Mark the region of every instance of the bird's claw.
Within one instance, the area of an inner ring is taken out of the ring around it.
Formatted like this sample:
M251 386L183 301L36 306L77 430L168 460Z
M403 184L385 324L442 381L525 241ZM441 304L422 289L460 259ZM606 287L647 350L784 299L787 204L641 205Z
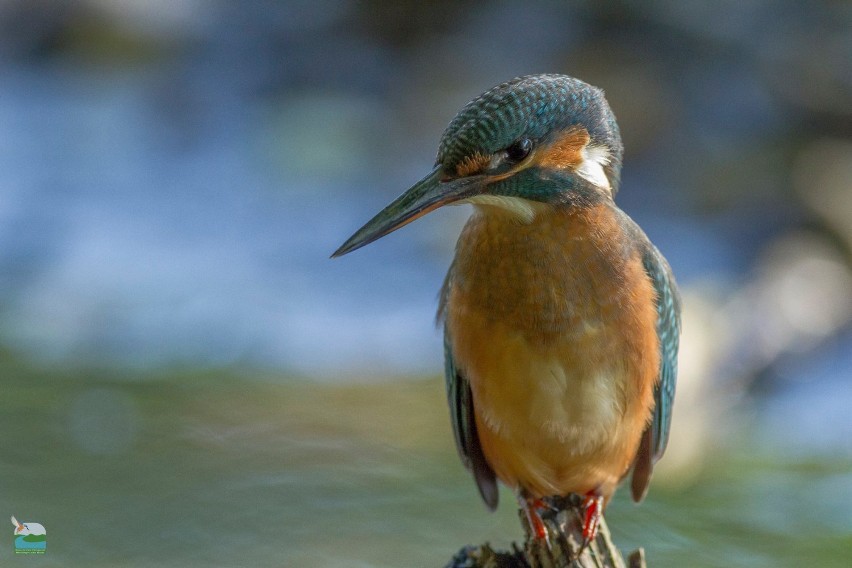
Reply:
M537 498L521 498L521 505L533 534L534 538L538 540L544 540L549 550L551 547L549 533L539 512L539 511L552 508L548 504L541 499Z
M583 539L581 547L581 551L590 545L597 535L603 507L603 497L596 492L593 491L586 494L583 500L583 504L585 511L582 533Z

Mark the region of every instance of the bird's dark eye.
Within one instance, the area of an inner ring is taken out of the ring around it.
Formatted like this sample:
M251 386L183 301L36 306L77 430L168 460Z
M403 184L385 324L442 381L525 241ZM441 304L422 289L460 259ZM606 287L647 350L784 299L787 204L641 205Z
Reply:
M521 138L506 148L506 156L509 161L516 162L520 162L528 156L532 148L532 143L530 139L526 138Z

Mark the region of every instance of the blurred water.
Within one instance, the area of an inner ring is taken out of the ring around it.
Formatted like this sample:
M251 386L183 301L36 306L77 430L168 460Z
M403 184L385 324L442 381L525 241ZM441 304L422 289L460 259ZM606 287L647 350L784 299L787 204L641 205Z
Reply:
M41 10L13 1L0 10L0 25L10 30L0 48L0 131L0 342L44 361L155 368L167 364L254 364L328 378L433 371L440 356L440 340L427 323L465 211L440 212L351 257L330 263L327 254L384 204L429 170L442 128L463 103L488 86L518 74L545 70L570 72L605 87L622 124L628 151L619 202L645 229L670 260L683 286L709 281L731 289L741 283L767 241L805 220L793 201L774 198L785 191L787 161L777 146L794 133L792 111L754 66L778 63L760 58L770 37L752 33L765 18L797 23L795 7L771 13L759 3L740 8L741 19L725 20L716 31L697 29L694 14L671 5L647 8L647 23L630 10L620 13L566 5L517 8L453 7L462 16L450 26L425 10L404 14L334 1L318 4L295 2L244 6L212 1L201 16L192 0L124 7L92 0ZM821 13L806 25L824 25L840 45L846 36ZM526 31L496 47L491 39L508 26ZM824 81L834 81L842 61L824 59ZM738 43L749 57L734 57L711 42ZM696 46L713 45L707 65ZM409 41L410 50L396 49L393 43ZM687 47L692 58L671 57ZM665 26L690 31L682 38Z
M327 184L285 192L275 191L276 181L258 165L250 144L252 117L216 112L215 104L198 111L198 127L204 131L185 148L169 137L170 126L159 108L151 105L150 81L133 74L107 78L97 89L91 86L99 77L85 77L71 83L60 73L19 73L3 83L9 97L0 97L0 119L15 131L14 139L0 156L8 190L2 203L4 284L4 341L56 361L105 359L120 364L154 366L177 360L228 363L241 358L278 366L296 362L308 369L323 360L317 327L335 329L333 318L342 322L361 318L363 314L335 304L327 258L340 234L322 228L346 209L345 203L321 198L332 193ZM391 316L390 326L409 319ZM348 354L335 359L339 368ZM396 274L398 286L405 274Z
M112 380L107 377L33 377L10 385L0 404L0 420L4 432L0 468L0 509L47 527L48 554L38 560L44 566L442 566L461 545L488 541L503 548L521 535L512 496L504 491L499 512L490 515L479 501L473 482L456 458L439 380L344 387L273 383L219 375L164 376L145 383ZM852 524L847 513L852 504L851 462L841 457L789 463L756 448L750 455L716 453L700 476L687 482L658 472L647 501L638 507L620 493L606 515L616 540L625 551L644 545L651 566L847 566ZM13 554L9 546L0 548L0 563Z

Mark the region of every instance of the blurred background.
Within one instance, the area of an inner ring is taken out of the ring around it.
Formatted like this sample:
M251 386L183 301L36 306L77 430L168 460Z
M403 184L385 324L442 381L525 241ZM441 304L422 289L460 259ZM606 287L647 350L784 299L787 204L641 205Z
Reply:
M848 566L852 531L852 5L841 1L515 2L116 0L2 0L0 7L0 419L0 515L46 525L47 554L27 560L46 566L441 566L464 544L506 545L521 535L512 496L504 491L501 510L488 515L455 454L443 392L441 337L433 325L436 297L468 207L444 209L355 254L331 262L327 256L369 217L431 168L442 130L464 103L494 84L525 73L564 72L603 88L618 118L627 150L618 203L641 225L673 265L686 303L673 438L646 501L637 508L621 493L606 512L616 542L626 550L644 545L651 566ZM7 526L0 563L13 555L12 528Z

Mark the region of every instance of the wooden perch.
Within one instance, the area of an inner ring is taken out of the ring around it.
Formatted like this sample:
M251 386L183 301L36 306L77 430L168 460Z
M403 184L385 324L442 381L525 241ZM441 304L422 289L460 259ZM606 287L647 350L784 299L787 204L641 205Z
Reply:
M641 548L631 553L626 564L622 555L613 543L605 520L601 517L597 538L578 555L582 541L584 510L581 498L575 495L550 499L553 509L541 511L541 517L548 532L550 547L545 540L535 538L524 512L518 511L525 534L525 542L523 551L512 543L512 551L494 551L487 543L478 547L469 546L462 548L451 560L445 568L646 568L644 553Z

